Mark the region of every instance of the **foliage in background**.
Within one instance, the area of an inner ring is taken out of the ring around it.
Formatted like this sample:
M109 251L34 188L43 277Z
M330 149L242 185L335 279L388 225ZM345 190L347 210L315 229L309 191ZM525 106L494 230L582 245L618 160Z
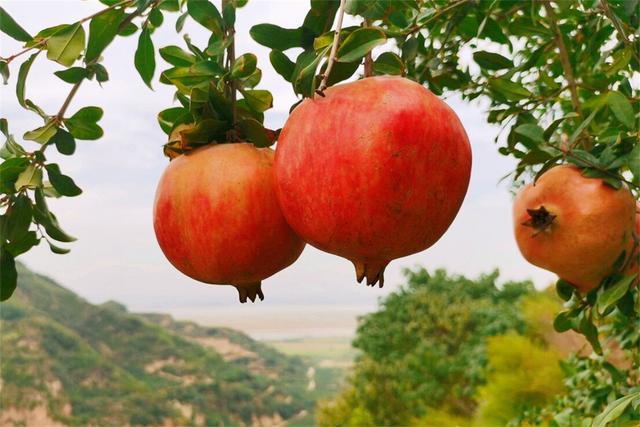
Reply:
M250 425L260 417L289 419L312 407L312 398L307 392L306 365L298 358L286 356L238 332L224 328L204 328L190 322L177 322L167 315L140 315L127 312L125 307L113 302L95 306L43 276L37 275L19 265L21 284L13 299L2 304L0 315L3 331L0 337L2 352L0 375L2 382L0 425L20 424L20 416L40 408L53 420L66 425ZM25 424L40 425L46 422L33 420Z
M384 300L379 311L364 317L359 324L354 346L363 352L358 359L348 388L335 403L328 403L321 408L318 420L321 425L357 425L365 415L372 421L364 425L417 425L430 419L432 411L439 410L451 415L471 419L479 403L475 396L479 387L485 383L485 368L487 363L486 338L503 334L512 330L522 333L526 325L520 313L518 301L534 290L530 282L507 283L501 291L497 286L498 273L471 280L458 276L450 277L443 271L438 271L431 277L423 268L415 271L407 271L407 285Z

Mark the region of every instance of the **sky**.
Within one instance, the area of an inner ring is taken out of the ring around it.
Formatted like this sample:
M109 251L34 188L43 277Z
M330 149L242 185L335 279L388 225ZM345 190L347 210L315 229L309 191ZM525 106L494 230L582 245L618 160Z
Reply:
M239 306L235 288L201 284L181 274L166 261L156 242L152 225L152 208L157 182L168 162L162 153L162 144L167 141L156 120L157 112L172 106L173 90L157 81L160 71L168 67L158 55L153 91L145 86L132 65L138 36L116 39L103 55L111 79L101 87L94 81L83 84L67 112L71 114L83 106L94 105L102 107L105 113L100 123L106 135L98 141L79 141L74 156L63 156L48 149L47 159L59 163L63 172L73 177L84 192L81 196L50 201L50 206L65 230L78 238L67 255L54 255L44 243L19 259L29 267L52 278L95 304L115 299L135 311L159 311L214 307L222 308ZM431 248L418 254L393 261L385 271L385 288L370 288L356 283L352 263L308 246L296 264L262 282L266 300L258 303L264 308L319 306L350 307L374 307L379 298L396 289L403 280L402 269L421 265L428 269L446 268L449 272L474 277L498 268L504 281L531 279L539 289L553 282L554 276L527 263L519 253L512 233L511 210L512 196L507 182L499 183L500 179L515 168L515 162L498 154L494 140L500 129L485 122L485 106L451 97L445 100L458 114L470 138L473 154L473 168L468 194L458 215L447 233ZM236 53L255 52L264 76L259 88L268 88L274 95L274 108L266 113L266 124L273 128L283 127L290 106L297 101L289 83L276 74L268 60L269 51L250 39L249 30L252 25L268 22L287 27L299 26L308 8L307 1L252 0L237 13ZM103 8L98 1L61 1L3 0L2 5L31 35L48 26L73 22ZM27 84L27 97L51 114L59 109L70 88L51 73L63 67L40 58L31 69ZM15 83L21 59L11 63L10 85L0 87L0 115L8 119L11 132L18 137L41 124L39 116L20 108L15 98ZM152 36L156 48L172 44L184 47L184 42L174 29L176 14L165 14L165 24ZM206 31L189 20L184 31L190 35L196 45L206 45ZM2 34L0 41L1 55L5 57L20 50L21 45ZM347 16L344 26L358 23ZM241 310L252 310L250 303L242 306Z

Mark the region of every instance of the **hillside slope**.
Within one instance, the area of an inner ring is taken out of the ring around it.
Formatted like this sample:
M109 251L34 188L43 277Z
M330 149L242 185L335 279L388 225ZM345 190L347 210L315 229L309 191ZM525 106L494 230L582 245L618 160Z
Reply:
M33 425L273 425L295 416L313 405L306 392L306 367L301 359L285 356L237 331L221 328L203 328L192 323L174 321L170 316L150 314L141 315L128 313L123 305L111 302L96 307L45 277L21 268L18 289L10 300L0 305L1 328L0 341L1 414L0 425L24 424Z

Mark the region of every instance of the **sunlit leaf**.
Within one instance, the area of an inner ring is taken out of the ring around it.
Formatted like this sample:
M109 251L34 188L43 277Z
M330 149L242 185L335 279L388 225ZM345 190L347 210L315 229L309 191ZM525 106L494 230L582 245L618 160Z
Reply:
M75 24L69 25L58 31L48 39L46 44L47 48L47 58L68 67L74 63L85 48L85 31L81 24Z

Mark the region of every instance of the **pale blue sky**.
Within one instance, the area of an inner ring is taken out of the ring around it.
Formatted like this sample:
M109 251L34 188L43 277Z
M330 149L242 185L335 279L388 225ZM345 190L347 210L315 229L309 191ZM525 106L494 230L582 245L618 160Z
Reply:
M151 212L156 183L167 163L160 146L167 140L156 123L156 113L171 105L172 93L170 87L154 82L155 92L147 89L133 68L133 54L137 40L136 36L117 40L106 50L104 63L111 79L101 89L94 81L83 85L68 112L89 105L102 106L106 113L101 123L106 135L99 141L79 141L76 155L69 157L47 152L85 191L79 198L65 198L51 203L63 226L80 240L70 245L72 252L65 256L53 255L44 244L19 259L36 271L46 274L93 302L115 299L135 310L163 310L180 307L237 304L236 290L230 287L203 285L183 276L169 265L157 246L152 228ZM498 154L493 141L499 129L485 123L484 107L478 103L468 104L453 98L447 101L459 115L471 139L474 159L470 188L462 209L449 231L435 246L422 253L394 261L387 270L384 290L356 285L353 268L350 262L308 247L295 265L267 280L263 286L267 298L259 304L268 307L294 303L299 306L322 304L373 306L378 297L387 293L402 281L401 269L419 264L431 269L445 267L451 272L473 276L499 268L505 279L533 279L539 288L552 282L553 276L526 263L519 254L511 230L511 197L505 184L498 185L499 179L514 167L514 162ZM274 109L267 113L267 123L274 128L283 126L289 106L297 100L289 85L273 71L268 61L268 51L249 38L248 29L256 23L269 22L291 27L301 24L309 4L305 1L281 1L251 0L247 7L238 11L237 53L257 52L264 77L261 87L270 89L274 95ZM100 9L98 1L46 1L2 0L3 7L32 34L45 27L74 21ZM57 112L70 87L50 73L61 67L40 59L31 71L27 85L27 96L49 112ZM9 119L11 131L17 136L41 124L38 117L21 109L15 99L15 82L20 60L11 64L12 77L9 85L1 88L0 114ZM182 38L172 30L176 15L166 14L164 25L153 37L156 48L172 44L183 45ZM191 22L185 29L197 44L203 45L207 34ZM3 57L13 53L21 46L3 35L0 47ZM164 61L157 57L158 70L165 68Z

